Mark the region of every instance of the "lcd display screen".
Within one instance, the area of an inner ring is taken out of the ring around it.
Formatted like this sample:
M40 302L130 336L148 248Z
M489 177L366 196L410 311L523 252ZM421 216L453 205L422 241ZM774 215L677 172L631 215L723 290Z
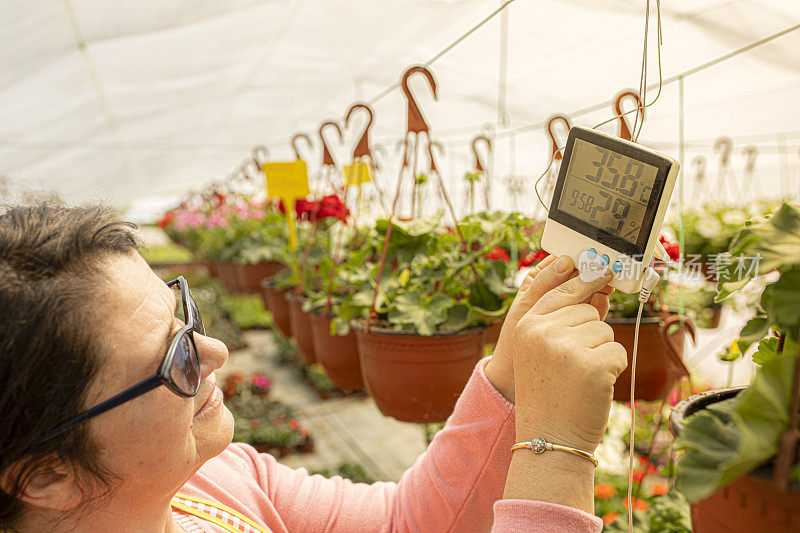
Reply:
M616 236L636 245L646 217L658 171L657 167L581 139L575 138L557 209L609 234Z

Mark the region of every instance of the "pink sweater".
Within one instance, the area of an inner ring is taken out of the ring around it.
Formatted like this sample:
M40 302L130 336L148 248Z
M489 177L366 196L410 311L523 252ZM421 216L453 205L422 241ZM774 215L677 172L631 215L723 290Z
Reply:
M328 479L319 475L309 476L305 469L294 470L279 463L269 454L260 454L247 444L233 443L223 453L204 464L182 489L181 493L218 502L234 509L275 532L309 532L334 531L352 533L385 531L438 532L523 531L598 532L603 528L601 519L577 509L535 501L502 499L514 436L514 409L489 382L483 371L485 360L478 364L444 429L436 437L429 447L403 475L398 483L355 484L338 476ZM175 510L176 521L188 532L225 533L222 528Z

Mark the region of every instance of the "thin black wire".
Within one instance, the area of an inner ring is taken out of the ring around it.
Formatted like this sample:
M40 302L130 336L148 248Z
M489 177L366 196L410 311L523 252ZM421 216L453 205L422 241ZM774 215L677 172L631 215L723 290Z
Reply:
M447 53L469 36L493 18L502 11L515 0L508 0L473 27L427 61L422 66L428 67ZM379 93L368 102L369 105L372 105L379 101L401 86L401 83L396 83Z

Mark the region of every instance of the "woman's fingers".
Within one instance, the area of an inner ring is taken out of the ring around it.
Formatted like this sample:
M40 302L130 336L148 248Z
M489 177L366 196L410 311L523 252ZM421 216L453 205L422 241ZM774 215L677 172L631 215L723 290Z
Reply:
M549 255L541 261L534 267L530 270L523 280L520 287L520 291L524 291L528 289L533 282L533 281L543 269L557 259L557 257L553 255Z
M606 343L614 342L614 336L613 329L607 324L599 320L588 321L572 326L572 332L581 339L581 343L588 348L596 348ZM588 306L589 307L594 310L594 307Z
M513 305L516 308L523 314L527 312L544 294L568 280L570 276L574 271L574 266L571 259L567 256L562 256L555 260L551 260L532 277L530 273L526 278L526 280L530 277L531 281L526 290L517 297ZM548 259L546 258L540 265Z
M605 287L611 278L611 273L609 272L603 276L588 282L584 281L579 277L575 277L550 289L538 299L531 310L538 314L547 314L565 306L581 303L592 295ZM543 278L548 271L547 268L537 279ZM529 292L533 291L537 284L535 282Z
M628 357L625 349L619 342L606 342L593 349L593 355L602 359L608 369L616 378L627 368L628 362Z
M601 323L598 310L592 305L585 303L570 305L556 310L549 314L548 318L561 327L569 327L578 326L585 323L594 322Z
M600 316L600 320L605 320L606 317L610 308L609 300L607 295L601 292L599 292L592 295L589 299L587 303L591 305L596 308Z

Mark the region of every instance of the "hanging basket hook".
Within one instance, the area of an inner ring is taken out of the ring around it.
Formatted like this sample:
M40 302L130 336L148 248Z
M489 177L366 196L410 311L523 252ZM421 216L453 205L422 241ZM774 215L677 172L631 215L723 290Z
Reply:
M473 139L471 144L472 150L474 157L474 165L475 169L479 172L485 172L486 165L482 162L478 152L478 145L481 141L486 144L487 152L490 154L492 151L492 143L488 136L482 135L478 135Z
M695 169L695 178L697 182L701 182L703 180L707 164L706 157L702 155L698 155L693 159L692 164Z
M720 152L720 165L722 168L726 168L729 162L730 154L733 148L733 143L730 137L724 136L717 139L714 145L714 150Z
M296 133L292 138L290 143L296 158L298 160L302 159L300 155L298 144L298 140L305 140L308 146L309 150L313 150L313 143L309 135L305 133Z
M746 165L745 169L747 174L754 174L756 160L758 156L758 147L751 145L746 147L743 151L743 153L746 159Z
M614 110L620 122L618 136L623 139L628 140L632 140L632 134L627 121L623 115L621 107L622 100L627 97L633 98L639 110L641 121L644 117L644 108L641 103L639 96L636 92L629 90L617 95L614 102Z
M361 103L357 103L351 106L345 118L345 127L348 127L350 122L351 117L357 109L364 109L368 114L368 120L361 136L354 150L353 155L354 160L361 157L368 156L371 160L372 157L369 140L369 132L373 122L374 118L373 112L368 105Z
M559 150L559 145L555 137L553 130L554 123L561 120L569 132L571 125L568 118L562 115L555 115L549 119L546 128L546 130L552 142L552 149L551 158L553 158L557 161L561 160L563 156Z
M335 166L335 163L333 159L332 154L328 146L324 136L324 131L326 127L330 126L334 127L338 134L340 142L343 138L341 129L339 125L332 121L326 121L321 124L318 131L323 147L323 166Z
M262 165L270 156L269 151L267 147L263 145L256 145L252 150L252 155L254 164L255 163L258 170L261 171Z
M426 68L422 66L415 66L406 70L402 77L401 86L408 102L407 113L407 133L418 133L422 132L429 133L429 127L423 116L419 107L408 85L408 81L411 76L417 73L423 74L427 79L435 100L438 100L437 85L431 72Z

